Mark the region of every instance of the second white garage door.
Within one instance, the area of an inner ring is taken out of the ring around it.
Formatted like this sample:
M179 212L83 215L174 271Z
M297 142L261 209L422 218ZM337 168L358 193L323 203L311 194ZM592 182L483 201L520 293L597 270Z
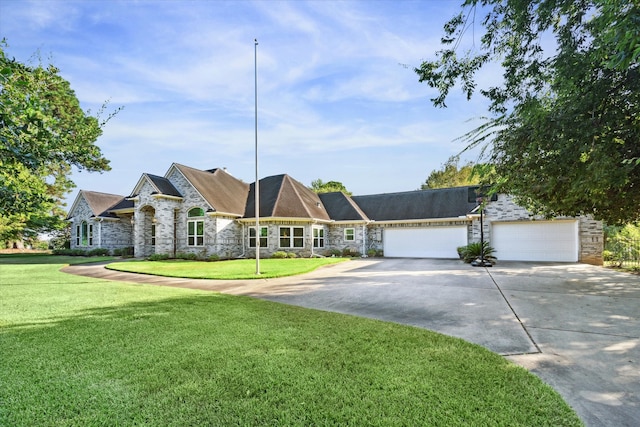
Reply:
M578 221L529 221L527 222L515 222L493 223L491 243L495 250L495 256L499 260L577 262L578 260Z
M385 229L383 243L385 257L430 258L458 258L457 247L467 245L467 226L451 226L449 227L411 228L397 228Z

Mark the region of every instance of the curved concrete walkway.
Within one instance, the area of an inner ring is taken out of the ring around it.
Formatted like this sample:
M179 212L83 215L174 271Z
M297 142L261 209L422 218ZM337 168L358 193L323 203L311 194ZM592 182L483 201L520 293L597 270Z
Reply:
M300 306L386 320L425 328L461 338L481 345L528 369L556 389L577 412L587 426L640 426L640 277L583 264L545 264L502 262L492 268L473 268L458 261L413 259L367 259L332 265L304 275L284 278L231 281L177 279L117 272L105 269L103 265L77 265L64 268L65 272L103 279L208 290L238 295L245 295Z

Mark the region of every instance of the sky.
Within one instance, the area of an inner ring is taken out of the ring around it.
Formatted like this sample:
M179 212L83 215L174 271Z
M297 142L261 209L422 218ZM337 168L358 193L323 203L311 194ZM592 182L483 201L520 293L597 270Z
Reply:
M430 173L466 147L458 138L480 124L488 103L478 95L468 102L460 89L452 91L445 109L434 107L429 100L437 93L419 80L414 70L422 61L435 58L445 22L460 11L459 1L446 0L252 1L127 1L1 0L0 5L0 38L7 39L6 55L32 65L53 63L70 83L84 109L95 115L108 102L103 116L123 107L105 126L97 143L113 169L102 174L74 171L72 178L78 187L67 198L69 206L79 189L129 195L143 172L163 176L174 162L200 169L222 168L248 183L255 181L255 82L257 77L257 108L258 174L260 178L285 173L308 186L313 180L340 181L355 195L417 190ZM495 79L495 69L477 76L481 84ZM477 151L463 153L462 161L477 161ZM477 44L473 33L464 41L470 46Z

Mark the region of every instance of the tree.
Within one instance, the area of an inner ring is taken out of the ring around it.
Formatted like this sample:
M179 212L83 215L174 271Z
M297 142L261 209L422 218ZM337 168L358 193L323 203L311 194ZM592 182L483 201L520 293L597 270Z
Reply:
M321 179L317 179L313 181L312 180L310 189L317 193L342 192L350 196L352 195L341 182L335 181L329 181L325 183Z
M441 170L433 170L425 181L421 186L421 190L429 189L454 187L480 184L480 177L474 171L474 163L468 162L460 168L458 165L460 160L459 156L452 156L443 164Z
M62 198L75 186L69 177L73 166L81 170L102 172L110 169L108 160L104 157L95 142L102 132L102 127L119 109L103 121L83 111L68 81L64 80L55 66L28 66L6 56L4 49L7 43L3 40L0 44L0 240L16 239L42 231L60 228L62 224Z
M420 80L437 89L439 95L431 100L435 106L446 107L445 101L451 88L460 83L468 99L477 91L476 75L481 68L492 61L500 61L504 70L502 83L492 87L480 88L479 92L489 100L488 115L485 123L465 136L470 147L484 145L487 160L493 164L497 177L495 190L514 194L520 202L533 210L550 216L588 214L612 222L633 222L640 219L640 69L640 4L619 0L467 0L463 4L463 11L444 26L443 49L437 52L435 60L424 62L416 71ZM470 50L459 56L457 50L468 28L475 23L475 14L487 10L481 24L484 30L478 50ZM546 51L541 45L551 37L556 45Z

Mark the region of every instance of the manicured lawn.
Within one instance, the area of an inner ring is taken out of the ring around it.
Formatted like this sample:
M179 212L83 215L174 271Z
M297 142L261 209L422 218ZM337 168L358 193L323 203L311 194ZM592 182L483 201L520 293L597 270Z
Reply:
M578 426L582 423L557 394L529 372L478 346L418 328L283 305L266 301L193 290L104 281L63 274L50 258L37 257L23 260L0 258L0 426L191 425L324 425L361 425Z
M311 258L277 259L271 258L260 260L260 276L256 275L256 259L246 259L210 262L178 260L154 261L135 261L121 262L109 264L107 268L114 270L163 276L200 279L223 279L227 280L240 279L261 279L298 275L312 271L322 266L347 261L349 258Z

